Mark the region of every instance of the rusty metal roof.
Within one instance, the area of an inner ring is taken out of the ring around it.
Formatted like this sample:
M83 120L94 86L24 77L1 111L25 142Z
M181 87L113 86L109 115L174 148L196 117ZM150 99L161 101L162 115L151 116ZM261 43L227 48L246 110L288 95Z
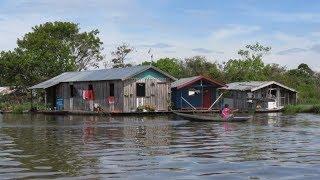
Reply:
M59 75L53 78L33 86L28 89L45 89L53 86L63 82L79 82L92 81L113 80L124 80L132 77L139 74L144 71L150 69L150 68L155 70L174 80L175 80L175 78L160 70L152 66L132 66L134 67L118 68L108 69L92 70L76 72L66 72Z

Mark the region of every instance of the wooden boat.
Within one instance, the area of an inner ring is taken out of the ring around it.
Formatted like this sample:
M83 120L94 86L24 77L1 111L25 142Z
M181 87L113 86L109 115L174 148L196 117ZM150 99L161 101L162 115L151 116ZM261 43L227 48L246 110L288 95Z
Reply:
M226 120L222 118L219 116L210 115L196 114L189 114L176 112L172 112L176 115L182 118L187 119L191 121L204 121L221 122L245 122L249 120L251 118L247 116L239 117L236 116L232 118Z

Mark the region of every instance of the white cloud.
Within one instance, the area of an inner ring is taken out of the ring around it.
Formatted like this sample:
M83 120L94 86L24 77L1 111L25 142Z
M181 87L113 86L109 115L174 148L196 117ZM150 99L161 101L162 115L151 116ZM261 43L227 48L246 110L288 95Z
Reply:
M277 52L278 55L286 55L291 54L300 53L308 51L307 49L299 48L292 48L288 49Z
M229 38L234 36L238 36L240 35L252 33L260 30L261 28L258 26L254 26L236 25L230 25L226 27L213 32L212 34L212 38L217 39L224 39Z

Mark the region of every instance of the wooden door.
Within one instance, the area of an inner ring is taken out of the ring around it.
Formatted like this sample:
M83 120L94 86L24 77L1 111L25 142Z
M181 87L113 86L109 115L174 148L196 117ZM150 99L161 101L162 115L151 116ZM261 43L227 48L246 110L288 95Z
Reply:
M168 108L168 85L165 83L157 83L156 94L157 94L156 97L157 101L156 106L158 111L166 111Z
M203 91L203 108L207 108L206 109L210 107L212 104L212 92L210 88L205 88Z

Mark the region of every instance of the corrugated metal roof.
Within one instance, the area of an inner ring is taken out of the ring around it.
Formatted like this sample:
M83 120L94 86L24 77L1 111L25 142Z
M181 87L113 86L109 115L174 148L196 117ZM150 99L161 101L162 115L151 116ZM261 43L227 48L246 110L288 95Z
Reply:
M191 81L193 81L200 77L201 76L193 76L195 77L182 78L176 81L171 84L171 88L175 88L187 83Z
M249 91L255 91L257 90L273 84L277 85L284 88L294 92L298 92L296 90L288 87L284 85L274 81L252 81L248 82L236 82L227 84L227 87L222 89L232 90Z
M182 78L176 81L171 84L171 88L175 88L179 89L189 85L200 80L207 80L205 81L212 83L210 84L214 84L219 87L219 86L221 87L225 86L225 84L214 80L212 79L207 78L203 76L193 76L195 77Z
M175 80L175 78L151 66L134 66L132 67L122 68L106 69L96 70L92 70L76 72L67 72L57 76L53 78L31 87L28 89L44 89L58 84L62 82L76 82L91 81L112 80L124 80L131 77L136 75L150 68L151 68Z

